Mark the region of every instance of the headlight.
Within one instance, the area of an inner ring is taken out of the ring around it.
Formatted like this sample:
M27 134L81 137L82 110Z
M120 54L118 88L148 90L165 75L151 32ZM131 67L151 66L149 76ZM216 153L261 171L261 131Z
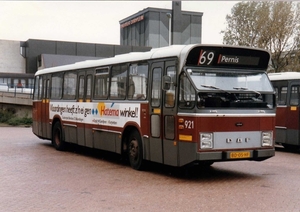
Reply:
M265 146L272 146L273 142L273 132L271 131L267 131L269 132L262 132L262 144L263 148Z
M211 133L200 133L200 148L203 149L212 149L213 147L213 134Z

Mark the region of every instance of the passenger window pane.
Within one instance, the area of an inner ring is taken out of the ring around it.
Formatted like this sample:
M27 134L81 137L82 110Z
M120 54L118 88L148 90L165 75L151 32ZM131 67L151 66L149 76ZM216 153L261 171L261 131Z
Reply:
M88 75L87 78L87 90L86 97L87 99L91 99L91 95L92 85L92 75Z
M299 103L299 87L298 85L296 86L292 86L291 88L291 92L290 105L295 106L297 106Z
M37 100L39 95L39 77L38 75L35 79L34 95L34 100Z
M64 79L64 93L63 98L66 99L75 99L76 89L77 80L77 76L75 72L69 72L65 74Z
M113 99L125 99L126 94L127 80L127 65L116 65L112 67L111 81L110 94L110 98Z
M155 68L154 70L153 68L153 72L152 89L152 97L151 105L154 107L158 107L160 106L161 92L161 75L162 73L161 68Z
M108 68L104 68L106 69L97 69L96 72L95 80L94 85L94 98L97 99L107 99L108 95L109 85Z
M61 99L62 95L62 86L63 78L61 73L57 74L55 74L52 76L51 83L51 99Z
M286 105L287 93L287 87L281 87L279 91L279 94L278 105Z
M128 99L146 99L147 90L148 70L148 65L146 64L132 64L129 69L129 75L128 94Z
M84 97L84 76L83 75L79 77L79 84L78 88L79 88L78 94L78 98L81 99L85 98Z
M174 83L171 83L170 88L170 89L166 91L165 96L166 94L165 101L165 107L174 107L175 103L175 88ZM176 74L175 71L175 66L172 66L167 68L167 76L171 77L171 82L176 82L175 81Z

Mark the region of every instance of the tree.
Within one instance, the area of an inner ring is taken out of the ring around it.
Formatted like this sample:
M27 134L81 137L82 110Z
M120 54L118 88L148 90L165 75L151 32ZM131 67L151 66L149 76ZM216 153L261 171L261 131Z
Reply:
M224 34L223 39L223 44L257 47L266 49L271 52L272 56L271 59L270 70L274 72L289 71L287 70L300 71L300 66L299 62L300 52L300 5L297 3L289 1L252 1L250 2L242 2L235 4L231 11L231 15L227 15L226 18L227 23L226 30L220 32Z

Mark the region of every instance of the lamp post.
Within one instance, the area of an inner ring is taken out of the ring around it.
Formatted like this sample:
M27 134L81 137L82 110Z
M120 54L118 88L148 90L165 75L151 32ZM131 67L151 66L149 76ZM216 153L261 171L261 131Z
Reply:
M169 19L169 47L172 43L171 41L171 37L172 31L171 33L171 28L172 14L170 13L168 13L166 14Z

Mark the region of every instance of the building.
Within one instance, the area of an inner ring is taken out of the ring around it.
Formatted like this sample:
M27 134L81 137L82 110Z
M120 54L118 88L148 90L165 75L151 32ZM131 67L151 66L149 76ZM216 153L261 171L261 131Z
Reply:
M0 85L4 85L4 87L10 90L19 90L28 89L32 90L34 83L34 75L37 70L56 66L69 64L85 60L98 59L110 57L120 54L131 52L138 52L148 51L152 48L162 47L172 44L184 44L201 43L202 25L202 19L203 13L181 11L181 2L172 2L172 10L153 8L147 8L128 17L120 21L120 45L114 45L94 43L88 43L30 39L26 41L18 41L0 40ZM24 104L32 106L29 98L27 104L23 98L5 98L0 99L0 108L5 108L13 106L18 111L25 111L20 113L27 114L32 108L25 109Z
M193 12L181 11L181 2L173 1L172 4L172 10L152 8L147 8L132 15L120 21L120 45L139 46L149 46L154 48L177 44L188 44L201 43L202 33L202 19L203 13Z
M25 42L20 42L20 51L22 55L26 60L26 64L25 73L34 73L42 67L45 68L73 63L85 60L98 59L110 57L120 54L137 51L147 51L151 49L150 47L143 47L115 45L104 44L88 43L74 42L56 41L30 39Z
M201 43L202 25L202 19L203 13L181 11L181 1L172 1L172 10L153 8L147 8L128 17L120 21L120 45L114 45L94 43L89 43L73 42L30 39L26 41L16 41L0 40L0 83L6 83L11 82L11 87L18 82L19 84L19 79L5 79L5 73L14 73L14 77L20 74L30 74L31 77L39 69L62 65L69 64L85 60L98 59L110 57L120 54L131 52L144 51L148 51L152 48L162 47L172 44L184 44ZM22 83L26 82L26 87L30 84L23 80Z

